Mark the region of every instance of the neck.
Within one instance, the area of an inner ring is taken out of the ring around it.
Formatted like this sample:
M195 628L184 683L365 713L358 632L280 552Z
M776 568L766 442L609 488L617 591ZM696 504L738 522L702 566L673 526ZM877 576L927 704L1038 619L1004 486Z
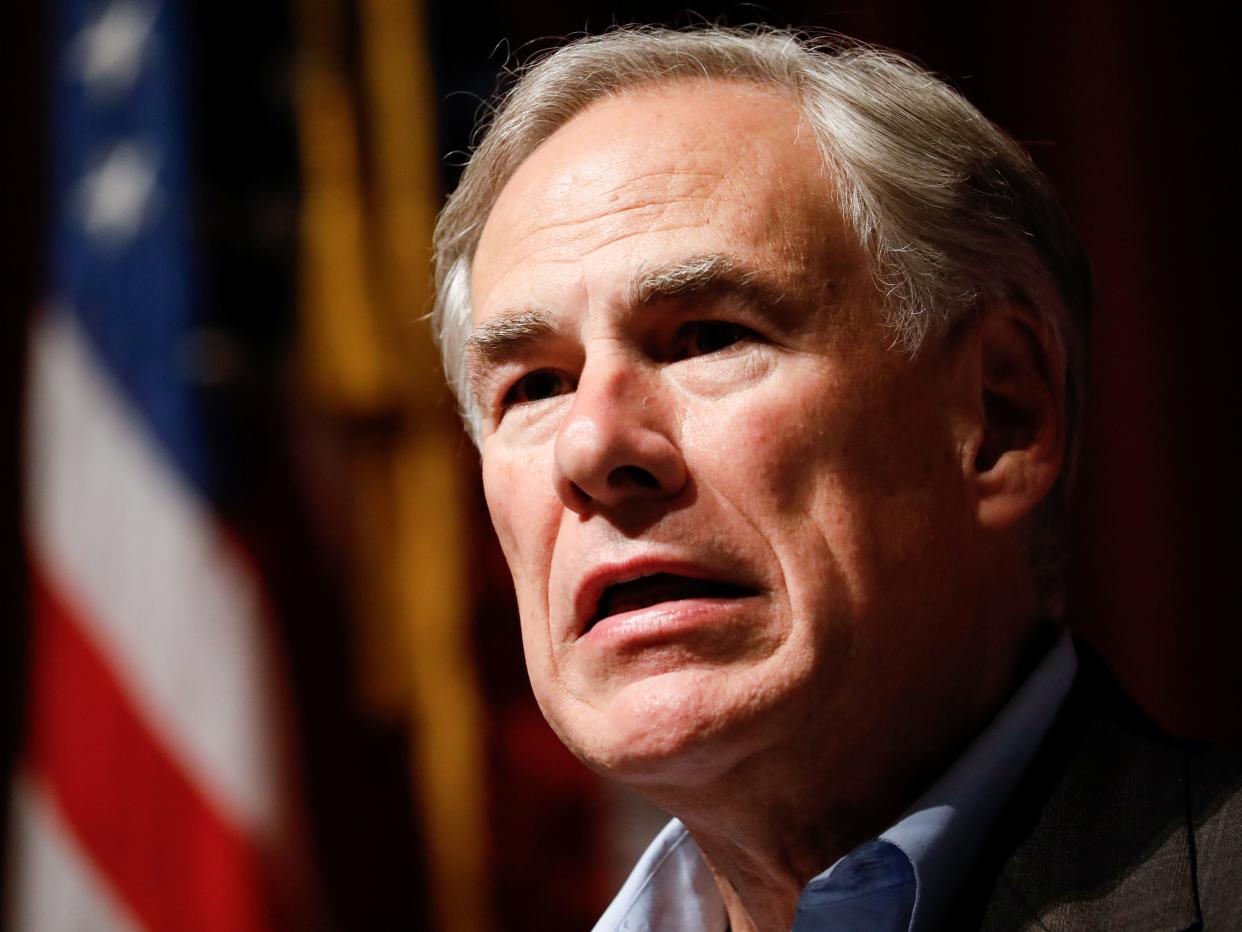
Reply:
M734 778L746 788L717 786L700 794L694 803L673 807L667 799L659 801L686 825L711 870L728 913L732 932L788 930L792 926L797 902L806 883L864 841L878 834L902 813L936 773L893 767L882 787L862 772L835 780L829 795L822 784L778 778L783 768L772 768L770 759L763 764L764 776L739 772Z
M890 827L1004 705L1048 644L1046 637L1034 636L1019 651L990 669L1008 671L989 684L978 683L941 702L912 702L881 729L873 721L861 726L840 716L824 716L822 734L803 732L796 741L768 748L695 785L641 788L657 805L678 817L691 833L715 879L727 911L732 932L788 930L792 926L799 897L806 883L859 845ZM852 730L853 740L841 740Z

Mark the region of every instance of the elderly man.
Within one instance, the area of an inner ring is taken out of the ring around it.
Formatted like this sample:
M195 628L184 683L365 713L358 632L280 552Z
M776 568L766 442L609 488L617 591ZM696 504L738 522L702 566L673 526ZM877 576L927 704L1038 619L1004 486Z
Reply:
M569 748L592 768L633 786L676 818L649 849L598 927L605 930L1040 928L1181 928L1242 923L1242 909L1227 873L1238 861L1237 761L1219 752L1192 752L1155 735L1087 669L1058 630L1057 554L1077 431L1090 281L1084 256L1054 196L1024 153L946 85L897 56L851 45L812 45L784 32L622 30L568 44L527 71L499 107L437 227L437 327L447 370L481 454L487 503L516 584L528 670L542 712Z

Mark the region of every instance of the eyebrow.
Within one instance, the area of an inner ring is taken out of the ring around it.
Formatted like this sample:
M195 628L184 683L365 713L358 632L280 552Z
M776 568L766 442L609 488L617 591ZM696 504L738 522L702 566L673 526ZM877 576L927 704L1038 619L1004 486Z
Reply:
M500 315L474 328L464 345L468 380L477 398L486 382L488 370L521 354L525 348L556 332L556 326L551 312L542 308L529 308Z
M762 307L770 307L783 301L783 291L756 270L745 268L732 256L725 254L705 254L641 273L631 285L629 297L632 305L649 305L668 299L714 295L725 295L735 297Z
M732 256L725 254L703 254L656 268L642 270L629 285L627 297L630 307L646 307L666 300L712 296L730 296L762 308L769 309L781 304L785 293L760 272L743 266ZM467 379L477 399L486 392L490 372L497 367L521 356L531 347L556 334L559 330L552 311L542 307L526 307L503 313L474 328L464 345Z

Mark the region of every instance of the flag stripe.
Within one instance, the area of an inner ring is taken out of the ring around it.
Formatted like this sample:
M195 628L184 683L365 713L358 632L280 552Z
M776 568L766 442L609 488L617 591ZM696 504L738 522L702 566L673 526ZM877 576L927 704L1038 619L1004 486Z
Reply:
M46 565L71 602L83 607L100 650L128 687L142 715L223 814L238 825L267 836L276 831L278 742L275 738L272 653L256 583L211 515L184 485L93 358L73 317L54 313L37 322L31 364L29 463L30 527L35 558Z
M31 692L34 712L28 744L31 767L40 775L83 846L126 903L149 929L254 930L264 928L261 857L212 807L144 723L100 653L90 641L78 610L69 607L37 573L34 585L35 638L32 651Z
M57 838L28 840L31 851L15 851L15 897L29 901L28 916L59 916L57 897L84 897L54 928L146 928L244 932L275 927L274 910L285 912L285 843L289 840L283 762L283 683L259 576L211 507L219 474L202 415L213 352L227 336L202 329L193 241L191 177L185 151L179 0L57 0L53 116L56 190L50 309L34 321L30 337L26 453L28 543L32 566L32 658L25 765L55 820L24 809L39 802L16 798L15 818L39 832L51 825L79 856L34 856L57 848Z
M98 357L184 479L207 498L216 484L194 387L188 375L197 319L195 257L193 253L190 180L185 148L180 39L182 3L171 0L58 0L56 7L60 56L55 74L54 157L59 206L52 253L55 292L69 300ZM129 58L128 67L118 68L120 57Z
M41 780L28 774L20 773L14 778L9 840L9 891L4 927L15 932L46 932L50 930L96 930L100 932L138 932L139 925L124 905L117 900L67 827Z

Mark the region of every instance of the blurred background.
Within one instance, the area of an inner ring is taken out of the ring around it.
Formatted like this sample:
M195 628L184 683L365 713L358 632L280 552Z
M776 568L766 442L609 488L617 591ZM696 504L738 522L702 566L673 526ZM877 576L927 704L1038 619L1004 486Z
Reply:
M1021 4L877 2L697 5L424 0L252 0L62 0L13 5L0 28L3 146L0 372L0 658L5 921L13 929L273 929L588 930L661 818L572 761L541 720L526 683L510 584L482 508L475 453L458 429L422 316L430 309L429 234L436 209L457 179L476 119L507 68L564 35L631 22L758 22L834 30L905 51L944 76L1027 147L1056 185L1094 260L1099 291L1069 621L1163 726L1186 737L1242 742L1236 579L1239 324L1230 276L1234 150L1222 141L1236 104L1224 29L1193 3L1163 10L1118 2Z

